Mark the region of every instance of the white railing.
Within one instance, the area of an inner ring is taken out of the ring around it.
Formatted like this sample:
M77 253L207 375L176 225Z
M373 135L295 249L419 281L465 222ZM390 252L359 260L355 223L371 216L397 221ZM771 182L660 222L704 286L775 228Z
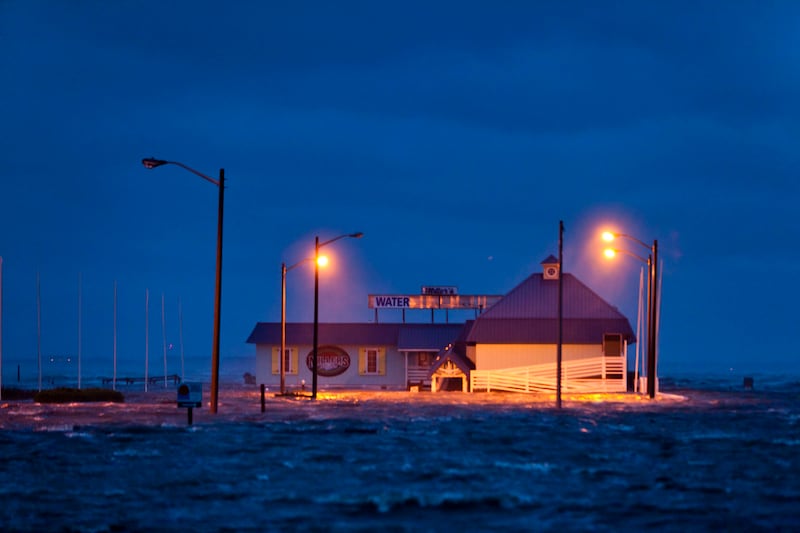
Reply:
M562 392L625 392L627 387L625 372L625 361L623 357L600 357L562 362ZM556 371L555 364L542 364L494 370L474 370L470 372L471 391L504 391L530 393L537 392L556 392Z
M430 368L420 367L409 367L407 373L407 381L412 384L421 383L425 386L430 386L431 381L428 375Z

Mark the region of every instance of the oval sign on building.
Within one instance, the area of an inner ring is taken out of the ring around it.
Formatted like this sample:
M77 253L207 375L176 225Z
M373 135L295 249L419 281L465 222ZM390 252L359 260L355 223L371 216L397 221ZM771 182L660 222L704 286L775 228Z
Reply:
M348 369L351 363L350 355L342 349L336 346L327 345L318 347L318 367L317 372L319 376L332 377L340 375ZM306 360L307 368L313 372L313 350L307 354Z

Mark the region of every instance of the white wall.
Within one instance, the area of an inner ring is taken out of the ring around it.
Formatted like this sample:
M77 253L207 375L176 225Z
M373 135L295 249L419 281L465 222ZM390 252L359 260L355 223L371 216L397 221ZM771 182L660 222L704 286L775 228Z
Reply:
M386 370L385 375L359 375L359 349L364 347L375 348L376 346L337 345L349 355L351 363L349 368L341 375L330 377L318 375L318 390L324 390L328 388L360 388L379 389L383 387L390 389L406 389L405 362L405 355L398 352L394 346L385 346L386 352ZM256 379L258 384L264 384L273 390L280 387L280 374L272 374L272 352L275 345L257 344L256 349ZM307 368L306 357L314 348L310 345L287 345L287 348L296 348L299 355L298 374L285 374L285 383L287 388L291 390L299 389L303 380L305 380L305 388L310 391L312 386L312 371Z
M477 344L475 348L475 361L477 370L493 370L540 364L551 363L555 364L557 355L557 344L541 345L501 344ZM593 344L589 345L562 345L562 360L566 361L603 356L602 344Z

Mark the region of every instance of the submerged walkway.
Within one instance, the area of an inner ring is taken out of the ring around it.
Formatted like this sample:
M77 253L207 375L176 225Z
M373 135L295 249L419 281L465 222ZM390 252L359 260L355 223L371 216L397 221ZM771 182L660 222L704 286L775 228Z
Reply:
M174 385L181 382L180 376L176 374L162 376L136 377L116 377L116 383L124 383L127 385L146 382L152 384L158 383L164 381L172 381ZM101 378L103 386L115 381L115 378L103 377Z

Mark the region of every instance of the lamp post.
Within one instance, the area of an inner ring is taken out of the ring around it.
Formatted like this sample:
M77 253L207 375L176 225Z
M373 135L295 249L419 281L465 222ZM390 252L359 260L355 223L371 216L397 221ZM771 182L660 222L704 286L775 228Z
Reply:
M224 169L219 169L219 179L216 180L198 171L179 162L156 159L151 157L142 159L142 164L149 170L167 164L174 164L210 182L218 187L218 214L215 287L214 322L212 348L211 389L210 412L215 415L218 410L219 368L220 324L221 313L222 257L223 217L224 195L225 184Z
M320 243L318 235L315 238L315 253L314 257L315 273L314 302L313 344L312 369L312 400L315 400L317 396L318 372L318 318L319 296L319 252L321 248L343 238L360 238L364 236L362 232L348 234L344 234Z
M647 388L649 397L654 399L656 390L657 370L657 319L656 314L658 298L657 281L658 247L658 241L654 240L652 246L632 236L622 233L604 232L602 236L603 240L610 242L619 237L628 239L649 250L650 254L646 260L642 257L629 251L612 249L606 250L606 255L610 257L619 252L629 255L647 263L648 267L648 349Z
M286 339L286 273L306 262L314 260L310 257L302 260L288 267L283 262L281 266L281 333L280 366L280 395L285 394L285 361Z
M557 312L557 356L556 405L558 409L562 409L562 359L563 337L563 279L564 275L563 264L563 243L564 223L560 221L559 226L558 255L558 289Z

